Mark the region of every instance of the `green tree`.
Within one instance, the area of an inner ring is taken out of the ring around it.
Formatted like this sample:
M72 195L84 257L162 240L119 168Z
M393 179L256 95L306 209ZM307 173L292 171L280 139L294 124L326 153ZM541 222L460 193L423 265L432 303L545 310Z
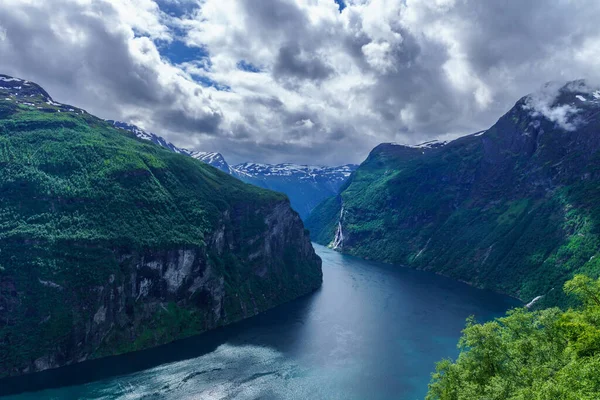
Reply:
M576 275L573 279L565 283L564 287L565 293L575 295L587 305L591 305L600 306L600 279L594 280L587 276L583 275Z
M565 292L578 297L582 302L581 308L564 311L557 308L533 311L522 308L509 311L506 316L484 324L478 324L470 317L459 343L460 355L456 361L444 360L438 363L430 384L426 400L451 400L512 399L516 400L539 399L591 400L600 398L600 305L600 281L578 274L564 285Z

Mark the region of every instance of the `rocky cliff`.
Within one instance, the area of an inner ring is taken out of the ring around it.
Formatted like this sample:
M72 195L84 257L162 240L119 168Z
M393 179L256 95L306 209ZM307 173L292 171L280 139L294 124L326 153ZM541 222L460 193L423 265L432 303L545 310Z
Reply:
M193 158L175 154L114 127L80 109L55 102L37 84L0 75L0 265L0 377L40 371L86 360L155 346L243 319L317 289L322 282L321 265L300 219L285 196L248 185Z

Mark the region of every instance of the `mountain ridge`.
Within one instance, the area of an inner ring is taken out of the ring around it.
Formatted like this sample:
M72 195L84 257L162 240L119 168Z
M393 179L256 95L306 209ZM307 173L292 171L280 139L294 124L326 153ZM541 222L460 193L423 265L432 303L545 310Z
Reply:
M600 255L600 209L596 204L600 199L600 135L600 91L582 81L574 81L562 86L548 85L540 92L523 97L489 129L448 142L442 146L430 149L384 144L377 146L344 186L338 196L326 200L317 207L306 222L313 241L330 245L345 253L433 271L483 287L497 290L529 301L536 296L545 296L541 304L561 304L566 301L560 291L551 289L558 287L576 273L586 273L594 277L600 273L597 259Z
M215 167L247 183L286 194L290 199L293 208L305 219L316 205L329 196L337 194L338 190L345 181L358 166L353 164L348 164L335 167L287 163L273 164L267 164L248 162L230 165L220 152L205 152L177 147L160 136L146 131L134 125L122 122L109 120L108 122L121 129L134 133L138 138L151 141L176 153L190 156Z

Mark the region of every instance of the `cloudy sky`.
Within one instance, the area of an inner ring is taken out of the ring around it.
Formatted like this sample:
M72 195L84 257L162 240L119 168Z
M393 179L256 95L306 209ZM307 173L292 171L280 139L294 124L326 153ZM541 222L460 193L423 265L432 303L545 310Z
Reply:
M548 82L585 78L593 82L600 81L600 0L143 0L0 0L0 72L38 82L58 101L79 106L100 117L128 121L163 136L181 147L222 152L230 162L298 162L330 165L361 161L376 144L392 141L412 144L435 138L449 138L487 128L522 96Z

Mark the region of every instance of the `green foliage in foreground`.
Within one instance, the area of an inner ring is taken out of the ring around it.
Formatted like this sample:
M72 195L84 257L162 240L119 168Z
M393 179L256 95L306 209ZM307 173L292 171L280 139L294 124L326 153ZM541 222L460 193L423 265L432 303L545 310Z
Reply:
M484 399L545 400L591 400L600 399L600 280L594 280L583 275L578 275L564 285L565 292L579 298L583 304L582 308L565 311L555 308L532 312L523 308L510 311L507 316L484 324L477 324L470 318L459 342L461 353L456 361L444 360L439 362L430 384L426 400L480 400Z

